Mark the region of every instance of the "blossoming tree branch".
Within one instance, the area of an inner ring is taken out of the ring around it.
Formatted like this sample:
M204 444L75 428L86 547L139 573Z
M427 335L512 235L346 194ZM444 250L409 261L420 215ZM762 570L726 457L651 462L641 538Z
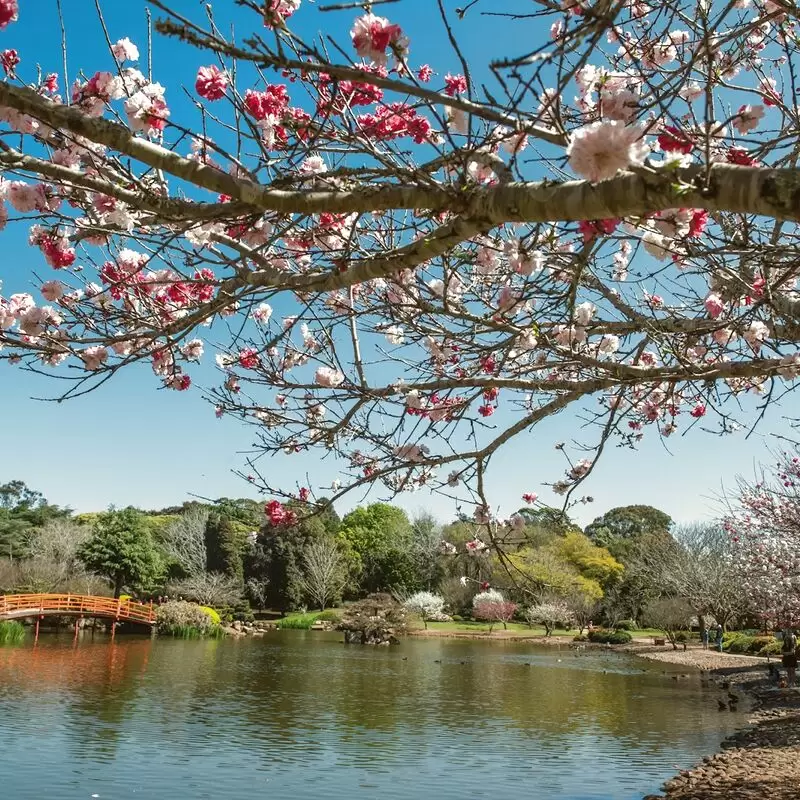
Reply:
M209 4L190 19L153 0L154 32L197 66L194 86L169 85L169 66L153 62L143 43L110 36L99 4L85 3L85 14L99 15L108 41L107 58L63 74L76 50L52 54L52 73L36 69L43 54L13 47L17 17L37 12L32 2L0 0L3 80L0 84L2 223L28 226L33 291L0 297L0 359L73 379L64 397L86 392L135 362L149 362L158 385L190 391L195 361L216 359L220 385L202 388L217 410L253 424L260 454L290 458L315 449L340 467L333 496L376 481L393 493L425 486L454 496L474 510L476 521L491 523L494 512L483 478L502 446L557 414L571 414L587 451L559 476L540 476L568 501L609 440L672 436L697 426L723 434L756 420L763 406L788 390L799 371L800 303L796 290L800 192L795 95L798 7L788 0L535 2L430 2L424 20L414 2L314 4L293 0L242 0L232 27L230 4ZM477 52L459 45L461 25L506 24L510 38L487 40ZM254 457L248 471L258 487L285 500L300 488L276 485L274 462ZM415 54L415 29L436 29L442 63L422 63ZM299 492L308 502L331 488L310 485Z

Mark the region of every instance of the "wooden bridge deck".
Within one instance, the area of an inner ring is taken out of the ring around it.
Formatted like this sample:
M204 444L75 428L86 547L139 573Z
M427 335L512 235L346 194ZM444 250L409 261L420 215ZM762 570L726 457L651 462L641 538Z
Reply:
M150 604L143 604L120 599L87 595L65 594L21 594L19 595L0 595L0 620L16 619L25 617L68 616L103 618L151 625L155 624L155 608Z

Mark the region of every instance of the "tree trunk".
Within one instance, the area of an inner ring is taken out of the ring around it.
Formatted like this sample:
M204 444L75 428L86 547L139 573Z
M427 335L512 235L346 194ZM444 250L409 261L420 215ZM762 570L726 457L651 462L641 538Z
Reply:
M120 595L121 595L124 582L124 577L122 573L117 573L115 577L114 590L114 599L119 599Z

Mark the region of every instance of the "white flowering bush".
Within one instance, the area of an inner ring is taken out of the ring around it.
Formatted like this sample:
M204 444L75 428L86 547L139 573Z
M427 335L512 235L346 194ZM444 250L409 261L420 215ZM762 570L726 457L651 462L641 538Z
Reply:
M427 621L446 621L450 619L444 610L444 598L431 592L425 591L419 591L409 597L404 601L403 605L406 610L419 615L422 619L425 626L427 629Z
M473 598L472 603L473 609L478 606L488 603L501 603L505 601L505 599L502 593L494 589L489 589L476 594Z
M556 599L548 602L543 602L525 609L525 617L530 625L539 624L545 628L545 635L550 636L555 628L567 630L574 624L574 617L572 612L565 601Z

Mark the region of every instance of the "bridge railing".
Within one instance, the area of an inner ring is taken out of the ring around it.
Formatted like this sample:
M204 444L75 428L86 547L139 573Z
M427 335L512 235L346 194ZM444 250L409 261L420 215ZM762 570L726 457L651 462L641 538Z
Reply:
M0 595L0 617L11 614L20 615L19 612L31 611L31 615L40 614L55 614L62 613L66 615L95 616L152 624L155 620L155 610L152 605L133 602L127 600L96 596L72 594L20 594L18 595Z

